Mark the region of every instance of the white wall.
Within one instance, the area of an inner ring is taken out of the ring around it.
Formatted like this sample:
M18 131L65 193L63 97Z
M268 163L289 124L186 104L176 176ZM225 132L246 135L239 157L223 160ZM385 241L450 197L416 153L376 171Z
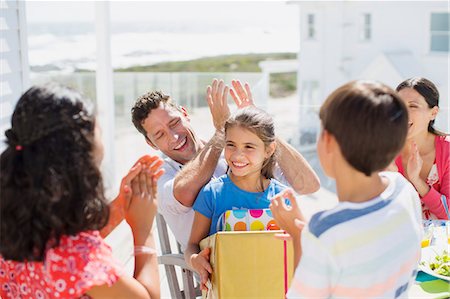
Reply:
M4 133L10 126L10 120L15 104L21 95L29 86L26 32L24 5L24 1L0 1L0 74L0 124L1 128L0 145L0 153L5 147L5 138Z
M300 29L299 82L314 80L319 81L320 98L319 103L323 101L330 92L347 81L355 79L371 79L373 78L361 78L363 74L367 75L377 73L377 77L373 79L379 79L382 70L368 72L367 68L378 59L386 65L383 69L387 76L381 76L381 81L394 87L399 83L400 78L404 79L415 76L422 76L430 79L437 85L441 94L441 104L442 116L437 121L444 130L449 131L448 119L449 93L449 53L430 53L430 20L432 12L449 12L448 3L444 1L410 1L392 2L382 1L378 2L354 1L319 2L301 1L297 3L300 7ZM403 53L405 59L411 57L411 65L395 69L389 65L389 61L379 57L385 53ZM370 13L372 18L372 37L370 41L360 41L359 34L361 27L361 17L362 13ZM306 40L307 16L310 12L316 15L317 39L313 40ZM309 102L305 99L300 99L300 104Z

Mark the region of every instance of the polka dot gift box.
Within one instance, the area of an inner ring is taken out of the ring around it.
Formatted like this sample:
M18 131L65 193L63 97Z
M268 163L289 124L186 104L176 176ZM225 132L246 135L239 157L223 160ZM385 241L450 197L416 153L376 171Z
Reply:
M276 230L280 230L279 226L276 224L271 212L270 209L238 209L234 210L229 210L222 214L218 221L218 231L253 231Z

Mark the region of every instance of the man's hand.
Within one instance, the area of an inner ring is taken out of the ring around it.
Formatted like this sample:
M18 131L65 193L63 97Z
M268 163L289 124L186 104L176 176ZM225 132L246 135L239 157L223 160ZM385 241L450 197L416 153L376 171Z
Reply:
M229 87L224 84L223 80L218 81L217 79L213 79L212 86L207 86L206 98L213 119L213 123L216 129L220 131L223 130L224 125L230 114L229 106L227 102Z
M232 83L233 89L230 90L230 93L238 108L240 109L249 106L255 106L249 84L245 83L243 89L242 83L238 80L232 80Z

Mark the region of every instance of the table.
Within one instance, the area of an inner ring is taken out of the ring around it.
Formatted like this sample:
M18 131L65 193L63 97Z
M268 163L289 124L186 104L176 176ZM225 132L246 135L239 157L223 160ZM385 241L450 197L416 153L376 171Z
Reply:
M428 299L450 298L450 283L446 281L436 278L421 271L417 275L415 284L409 289L408 294L409 298L413 299L418 298Z
M410 289L408 293L409 298L425 298L423 299L431 298L435 299L442 298L450 298L450 282L440 279L439 279L424 272L419 271L416 277L415 283ZM424 222L424 225L430 226L429 225L433 226L435 231L433 233L432 240L430 245L446 246L447 250L450 251L447 239L446 230L446 225L449 225L448 221L433 221L429 220Z

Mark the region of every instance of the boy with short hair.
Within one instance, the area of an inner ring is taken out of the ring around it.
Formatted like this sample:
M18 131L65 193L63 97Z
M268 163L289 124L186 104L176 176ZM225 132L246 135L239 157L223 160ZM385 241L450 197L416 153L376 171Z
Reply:
M337 194L340 202L333 209L316 213L302 230L298 220L304 220L291 190L283 192L272 198L271 208L277 223L292 236L294 243L296 270L287 298L397 298L407 297L407 289L414 281L420 256L420 243L422 232L420 201L414 188L398 173L382 172L393 160L404 144L408 129L408 111L394 90L380 83L367 81L352 81L335 90L326 100L320 110L322 130L317 146L318 155L325 173L336 180ZM290 199L292 208L286 206L283 201L286 197Z

